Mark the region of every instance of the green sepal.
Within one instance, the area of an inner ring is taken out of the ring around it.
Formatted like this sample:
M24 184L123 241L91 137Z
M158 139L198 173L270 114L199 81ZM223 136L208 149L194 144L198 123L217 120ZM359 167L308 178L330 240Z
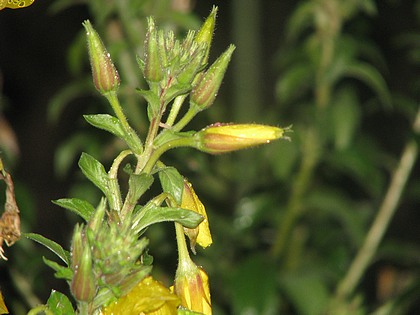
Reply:
M52 201L55 204L59 206L69 210L83 218L86 222L90 219L92 215L95 211L95 208L88 202L84 200L76 198L64 198Z
M125 134L121 125L120 121L115 117L108 114L96 114L92 115L83 115L84 118L88 123L97 128L107 131L116 136L123 139L125 138Z
M52 290L47 302L48 310L46 311L50 311L55 315L72 315L76 314L73 308L72 304L68 298L68 297L58 291Z
M45 264L51 268L56 271L54 275L56 278L60 279L71 280L73 276L73 272L69 267L65 267L61 265L54 261L48 259L44 257L42 257Z
M80 158L78 164L80 168L86 177L96 186L97 186L107 197L109 193L108 189L109 185L109 179L104 167L100 162L90 155L86 153L82 153Z
M159 170L159 177L163 191L167 193L172 196L178 205L181 205L182 195L184 187L184 180L181 174L173 167L165 167Z
M27 238L37 242L44 246L53 252L68 266L70 266L70 253L62 248L62 246L55 242L39 234L33 233L23 233L22 235Z
M133 220L135 222L134 227L136 232L140 232L149 226L156 223L165 222L177 222L188 228L194 228L198 226L203 220L203 216L193 211L185 209L180 208L160 207L153 205L148 204L141 209L139 211Z

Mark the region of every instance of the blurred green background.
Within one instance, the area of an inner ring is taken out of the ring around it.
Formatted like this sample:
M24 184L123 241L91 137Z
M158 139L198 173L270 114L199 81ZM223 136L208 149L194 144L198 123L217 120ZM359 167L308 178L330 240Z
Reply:
M135 54L142 56L146 16L153 15L161 27L174 30L180 37L190 28L197 29L214 4L220 7L210 60L214 60L232 42L237 47L216 103L187 127L196 130L214 122L255 122L283 126L294 124L290 142L281 141L262 148L227 155L212 157L185 149L169 153L163 161L174 166L193 183L196 192L206 206L215 243L208 249L198 251L195 261L206 269L210 276L214 314L291 314L308 315L329 314L417 314L420 307L420 170L417 162L411 170L391 222L382 224L386 232L367 268L351 287L345 285L344 296L337 292L380 209L406 143L417 144L420 135L412 127L420 101L420 1L400 0L264 0L200 1L178 0L54 0L36 0L32 7L16 10L6 9L0 12L0 146L6 166L14 178L24 232L36 232L55 240L67 248L77 218L52 204L51 200L73 195L96 203L100 195L77 169L77 159L83 150L108 165L121 145L105 133L87 126L81 115L111 111L92 86L82 22L89 18L103 38L120 73L122 81L120 95L130 122L144 136L147 126L145 103L133 90L145 85L135 61ZM25 314L29 308L46 300L52 288L68 294L66 283L54 279L53 272L43 265L42 255L54 256L27 240L22 240L6 251L9 261L0 263L0 286L11 314ZM164 224L148 230L155 277L169 285L176 267L176 251L172 224Z

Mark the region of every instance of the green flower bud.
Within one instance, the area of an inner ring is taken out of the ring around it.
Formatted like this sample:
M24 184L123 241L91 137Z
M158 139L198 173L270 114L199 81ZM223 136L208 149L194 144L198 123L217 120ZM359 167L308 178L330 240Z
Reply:
M230 45L228 49L219 57L201 77L198 82L194 87L191 93L190 98L190 105L194 106L200 111L210 107L213 103L216 97L221 84L228 65L235 47L234 45Z
M205 55L205 49L203 49L197 48L195 52L190 56L190 60L189 61L181 70L177 75L176 79L177 79L178 83L183 84L191 84L193 80L197 74L202 68L203 59Z
M116 91L119 87L120 81L118 73L103 43L98 34L94 29L91 24L89 20L85 20L83 24L86 30L88 48L94 84L96 88L101 94L105 94L112 91Z
M207 63L213 35L214 31L217 12L218 8L214 5L211 12L203 24L201 28L196 35L194 40L198 43L205 43L206 45L206 53L204 58L202 62L202 66L203 65Z
M154 21L152 18L148 18L148 30L146 36L145 44L144 63L144 69L143 73L145 78L149 84L153 82L154 83L160 82L163 78L163 71L160 58L159 52L158 37Z
M95 276L92 267L92 257L89 245L83 244L82 227L76 227L75 232L73 237L72 256L72 266L74 273L73 278L70 285L70 289L74 297L79 301L90 302L95 297L96 291L96 287ZM83 248L79 247L83 245Z
M218 123L207 127L198 132L193 136L196 141L196 148L201 151L213 154L217 154L235 151L260 145L269 143L273 140L282 138L287 139L289 138L284 136L285 132L290 131L290 127L284 128L255 124L222 124Z

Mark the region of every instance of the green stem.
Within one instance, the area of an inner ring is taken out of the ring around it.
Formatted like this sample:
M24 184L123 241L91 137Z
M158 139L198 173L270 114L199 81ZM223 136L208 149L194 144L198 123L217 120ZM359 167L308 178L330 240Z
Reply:
M166 125L170 126L174 126L173 125L181 107L184 101L187 96L187 94L183 95L181 95L176 97L174 101L167 119L166 124Z
M352 294L359 281L371 262L375 254L387 228L396 210L405 185L408 180L417 158L418 154L418 145L415 139L411 139L405 146L397 168L393 176L387 192L376 217L366 237L363 245L359 250L345 276L339 284L336 293L337 300L343 299ZM420 107L414 125L414 130L417 135L420 134Z
M172 130L175 132L182 130L195 116L199 111L193 106L191 106L188 110L186 114L173 126Z
M186 264L192 263L192 261L190 257L188 249L184 232L183 227L180 223L175 222L176 237L178 250L179 263L179 267L181 268Z
M281 218L281 222L276 234L274 242L271 249L271 253L274 258L278 258L283 254L293 227L303 211L302 201L304 200L304 195L310 182L311 177L318 160L318 149L316 146L317 136L310 129L306 134L303 151L303 159L301 163L300 168L292 187L292 191L286 209L284 216Z
M143 150L142 146L142 142L136 133L131 127L128 122L126 117L124 114L121 106L118 99L117 94L114 90L110 92L105 94L105 96L109 102L122 126L126 137L125 138L127 144L130 148L136 155L140 155Z
M154 166L158 161L161 155L167 151L173 148L180 147L193 147L195 143L193 137L187 137L183 138L180 138L169 141L165 143L152 152L143 169L143 172L147 173L151 172Z
M112 210L117 211L117 213L121 213L122 209L122 200L121 193L118 181L118 170L121 163L124 158L129 155L132 154L132 150L124 150L115 158L108 174L109 180L109 187L111 194L111 198L110 202Z

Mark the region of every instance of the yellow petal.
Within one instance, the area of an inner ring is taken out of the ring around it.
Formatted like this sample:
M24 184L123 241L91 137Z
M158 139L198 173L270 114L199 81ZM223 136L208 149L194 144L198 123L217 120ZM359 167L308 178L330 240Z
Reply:
M177 308L180 303L179 298L159 282L149 276L144 279L126 295L117 300L116 302L112 303L103 309L102 315L137 315L141 314L148 315L177 315Z
M35 0L0 0L0 10L6 7L9 8L14 9L23 8L31 5L34 1Z
M182 208L194 211L202 215L205 219L194 229L190 229L184 228L185 233L190 239L192 247L197 243L202 247L205 248L212 244L212 237L210 232L208 219L206 211L204 206L196 194L190 182L184 179L184 191L182 197L181 206Z

